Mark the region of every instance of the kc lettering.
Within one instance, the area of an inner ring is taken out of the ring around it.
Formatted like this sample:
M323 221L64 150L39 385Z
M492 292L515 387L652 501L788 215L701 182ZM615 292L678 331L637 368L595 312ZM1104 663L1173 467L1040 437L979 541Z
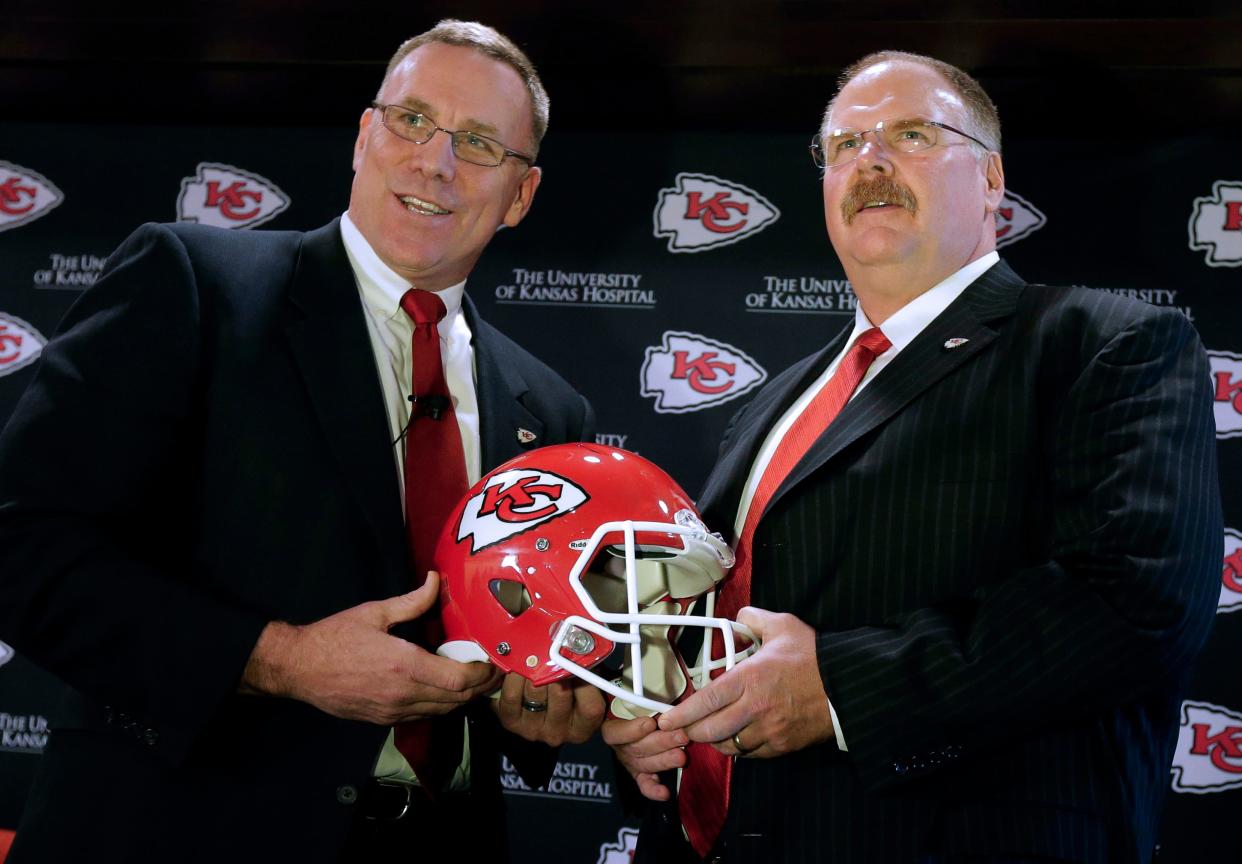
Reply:
M726 392L733 383L732 378L737 368L735 363L729 363L715 359L718 352L713 351L705 352L691 360L689 351L675 351L673 355L674 359L674 369L671 377L675 379L686 380L690 387L699 393L716 394Z
M745 201L730 200L728 192L718 192L705 202L702 201L702 192L696 191L689 193L685 218L689 220L699 219L709 231L724 234L732 233L745 227L746 223L745 219L728 224L724 224L729 217L728 210L734 210L745 217L750 207Z
M1224 531L1224 553L1222 567L1221 589L1217 609L1218 614L1242 610L1242 532L1226 527Z
M1208 350L1213 397L1213 410L1218 438L1229 438L1242 436L1242 355L1230 352Z
M183 178L177 205L179 220L227 228L248 228L265 223L289 207L290 199L271 181L261 176L230 165L203 162L198 164L195 176Z
M668 237L668 251L678 253L697 252L737 242L767 227L779 218L779 210L759 193L740 184L717 177L683 172L677 175L675 187L660 189L653 216L655 237Z
M1182 705L1181 724L1171 772L1173 777L1172 786L1175 791L1194 794L1206 794L1242 787L1242 714L1219 705L1186 700Z

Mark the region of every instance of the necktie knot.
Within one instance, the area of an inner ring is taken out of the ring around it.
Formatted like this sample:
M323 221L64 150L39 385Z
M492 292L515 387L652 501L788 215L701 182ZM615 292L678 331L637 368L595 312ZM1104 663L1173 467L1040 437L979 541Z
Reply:
M891 347L891 343L883 333L879 327L873 327L861 334L855 344L871 353L873 356L877 357L885 352Z
M434 325L444 318L446 311L445 305L438 295L428 291L411 288L401 298L400 305L409 317L418 325Z

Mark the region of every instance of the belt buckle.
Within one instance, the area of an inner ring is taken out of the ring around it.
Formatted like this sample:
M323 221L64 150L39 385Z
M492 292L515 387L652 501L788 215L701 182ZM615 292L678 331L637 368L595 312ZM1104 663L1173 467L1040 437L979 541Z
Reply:
M404 818L409 812L412 801L412 788L411 784L384 778L373 778L374 785L378 787L400 789L404 795L404 800L398 813L394 816L365 814L364 818L373 821L395 822Z

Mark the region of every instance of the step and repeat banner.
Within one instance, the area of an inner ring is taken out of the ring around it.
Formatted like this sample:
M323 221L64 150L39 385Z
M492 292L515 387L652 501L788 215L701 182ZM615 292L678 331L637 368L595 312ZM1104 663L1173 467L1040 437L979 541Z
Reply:
M488 320L564 374L597 408L600 441L639 452L667 469L693 496L706 477L728 418L767 380L850 324L857 301L826 239L818 174L806 152L808 135L551 133L543 150L544 181L527 222L499 233L467 287ZM1225 862L1238 852L1230 831L1242 803L1242 679L1234 665L1242 650L1242 580L1242 220L1242 166L1225 136L1140 136L1125 142L1092 140L1076 136L1006 142L1007 194L996 224L1001 253L1027 280L1086 285L1178 310L1196 324L1210 355L1226 521L1217 625L1185 703L1157 860ZM97 278L115 246L141 222L187 220L238 230L312 229L339 215L347 204L353 134L347 117L339 129L9 125L0 152L0 422L7 417L64 310ZM530 789L506 766L515 862L544 860L552 850L564 864L629 861L636 833L617 800L617 777L606 749L598 741L564 749L555 777L546 789ZM49 728L58 683L0 644L0 829L15 825Z

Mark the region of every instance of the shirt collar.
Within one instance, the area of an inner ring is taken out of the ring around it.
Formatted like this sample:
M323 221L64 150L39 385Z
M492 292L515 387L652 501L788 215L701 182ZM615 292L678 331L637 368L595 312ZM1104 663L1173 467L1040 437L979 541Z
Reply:
M383 319L390 319L400 311L400 299L410 287L415 287L381 260L370 244L354 224L347 211L341 218L340 224L342 239L353 270L358 281L365 304ZM438 328L443 336L461 310L466 280L436 292L445 305L447 313Z
M882 332L896 351L902 350L958 297L964 290L984 272L1000 260L998 253L994 250L970 262L925 292L919 295L898 310L881 325ZM855 331L851 338L873 326L859 305L856 312Z

